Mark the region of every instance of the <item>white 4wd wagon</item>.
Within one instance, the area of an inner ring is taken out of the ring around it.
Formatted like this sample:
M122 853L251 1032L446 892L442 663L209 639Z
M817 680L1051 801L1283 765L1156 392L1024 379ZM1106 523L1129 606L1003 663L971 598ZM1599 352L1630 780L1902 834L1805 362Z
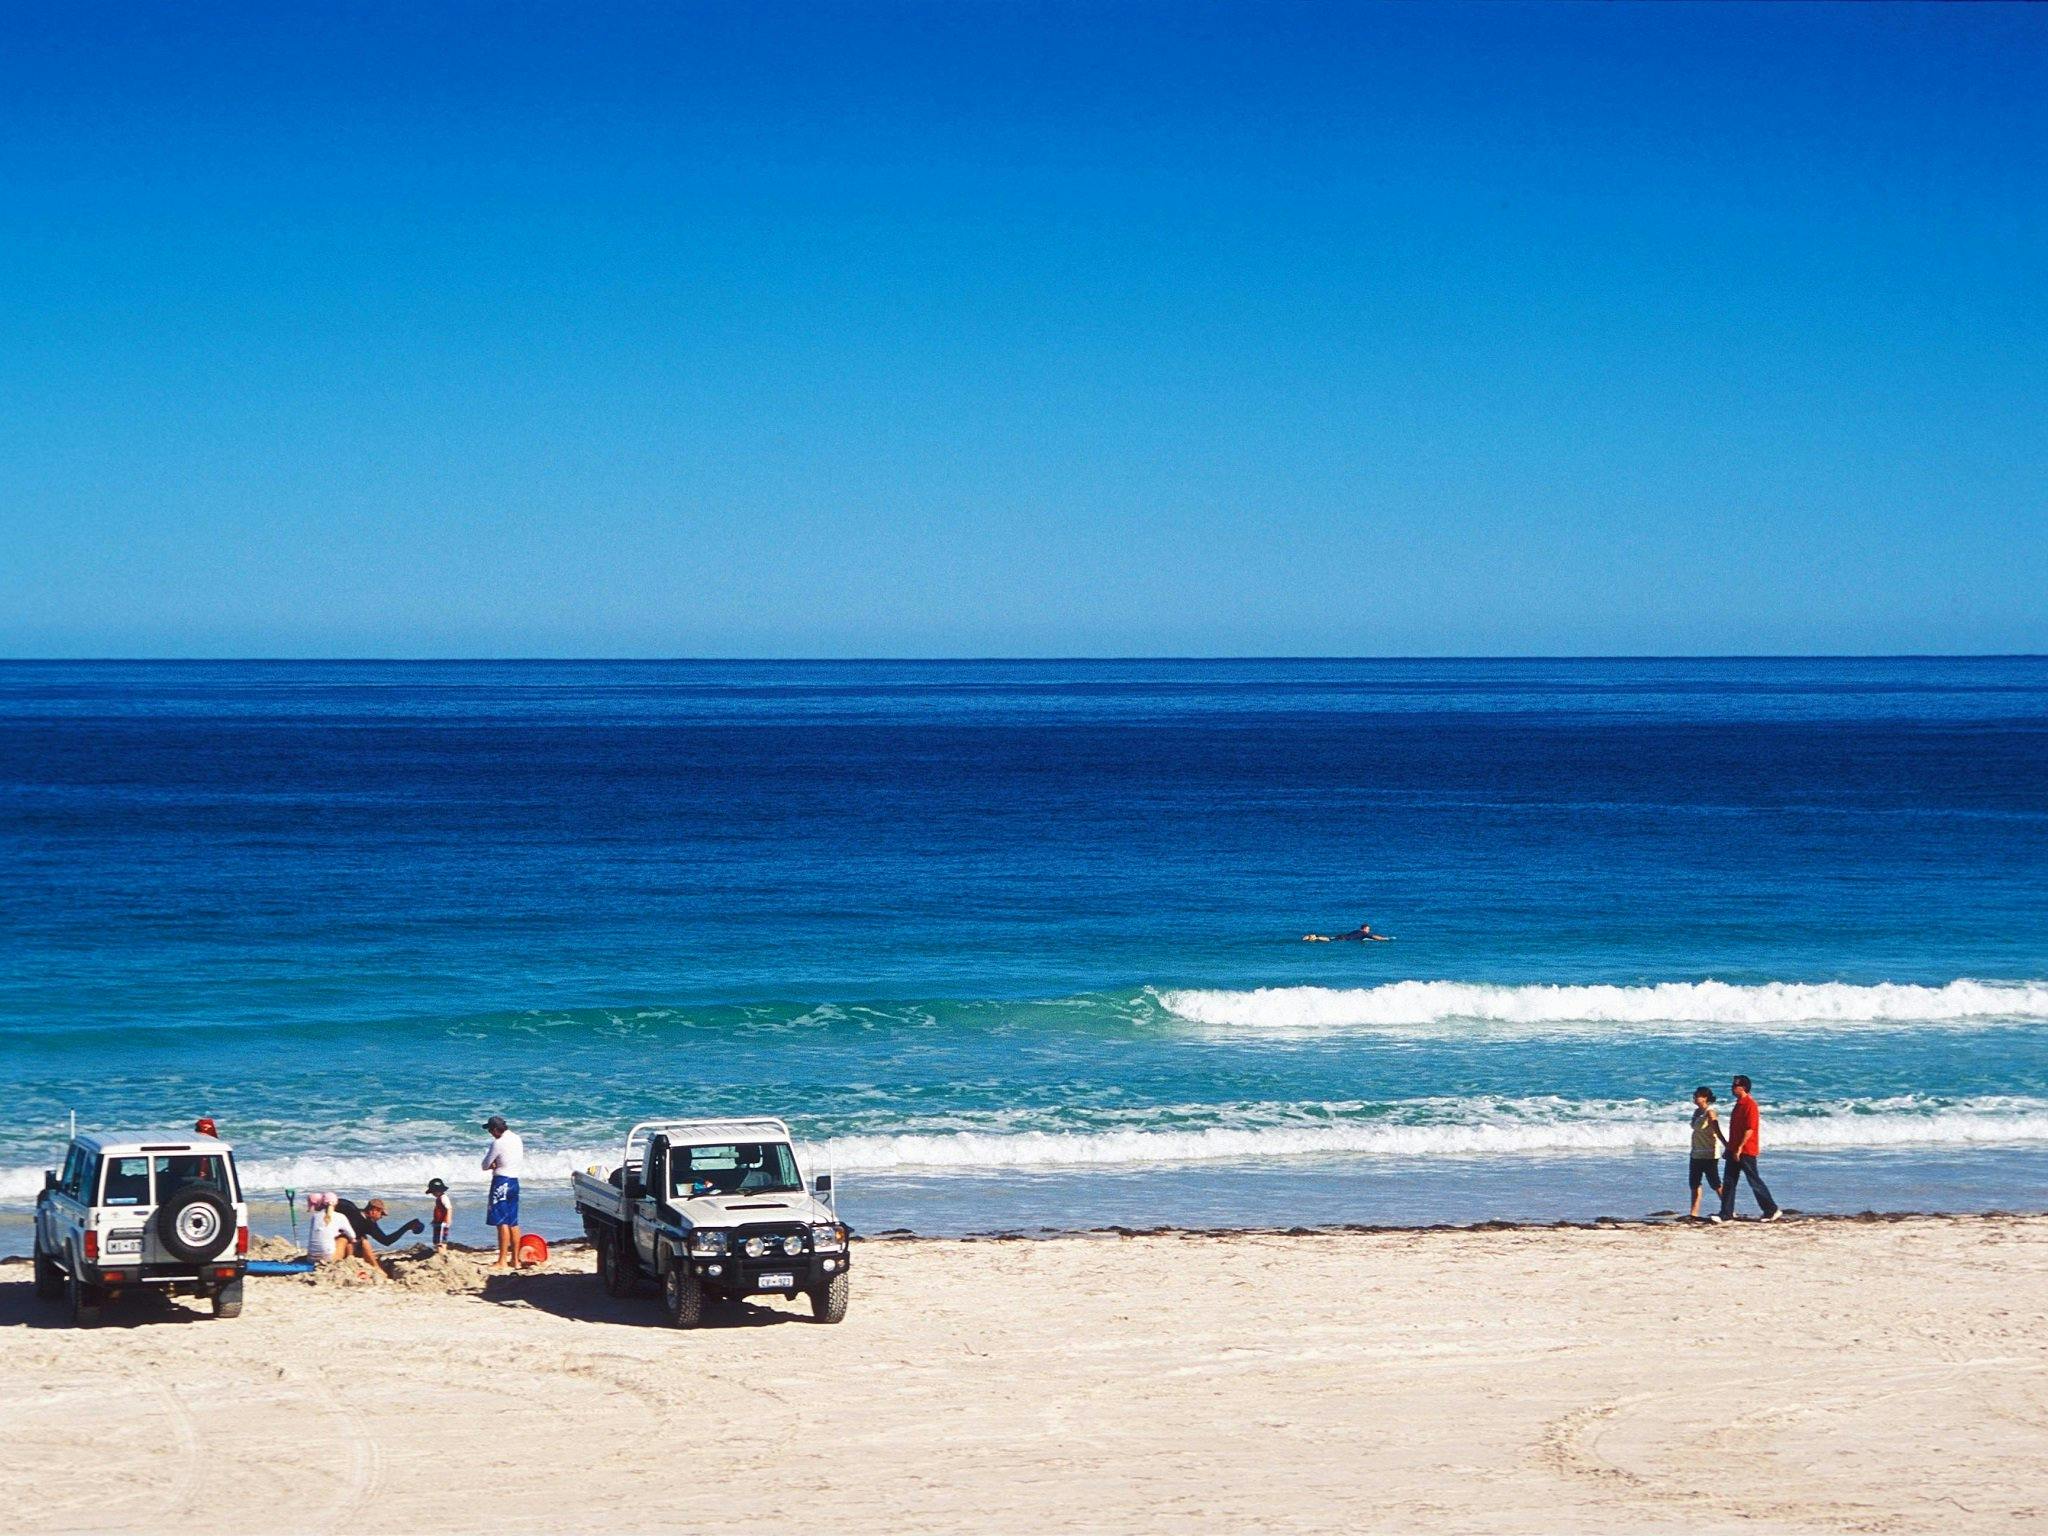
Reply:
M190 1134L123 1138L83 1135L73 1138L61 1170L48 1171L36 1208L33 1269L39 1297L67 1301L74 1324L97 1323L101 1305L141 1288L210 1297L215 1317L233 1318L241 1311L248 1242L248 1219L231 1146L217 1138Z

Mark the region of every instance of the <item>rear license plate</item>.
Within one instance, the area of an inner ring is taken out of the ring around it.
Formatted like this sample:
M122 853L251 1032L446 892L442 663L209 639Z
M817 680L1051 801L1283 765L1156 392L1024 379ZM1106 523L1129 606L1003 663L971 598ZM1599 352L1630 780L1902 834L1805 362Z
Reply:
M794 1276L789 1273L763 1273L757 1279L757 1289L793 1289Z
M109 1239L105 1245L104 1250L108 1255L139 1255L141 1247L141 1239Z

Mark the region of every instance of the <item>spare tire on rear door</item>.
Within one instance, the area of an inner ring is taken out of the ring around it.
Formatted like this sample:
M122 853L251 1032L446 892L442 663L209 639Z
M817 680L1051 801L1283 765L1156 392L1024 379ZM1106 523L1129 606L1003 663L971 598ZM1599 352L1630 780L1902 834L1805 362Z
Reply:
M163 1247L178 1259L195 1264L206 1264L224 1253L235 1240L234 1210L217 1188L200 1182L180 1188L157 1212L158 1238Z

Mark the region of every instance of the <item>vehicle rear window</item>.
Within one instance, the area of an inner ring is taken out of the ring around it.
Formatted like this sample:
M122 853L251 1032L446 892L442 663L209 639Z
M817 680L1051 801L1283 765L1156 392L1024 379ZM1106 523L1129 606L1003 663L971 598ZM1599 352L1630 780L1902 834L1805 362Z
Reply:
M167 1204L181 1188L193 1183L205 1183L217 1189L231 1201L235 1193L229 1179L226 1159L217 1155L185 1155L159 1156L154 1161L158 1204Z
M109 1206L150 1205L150 1160L142 1157L115 1157L107 1161L102 1203Z

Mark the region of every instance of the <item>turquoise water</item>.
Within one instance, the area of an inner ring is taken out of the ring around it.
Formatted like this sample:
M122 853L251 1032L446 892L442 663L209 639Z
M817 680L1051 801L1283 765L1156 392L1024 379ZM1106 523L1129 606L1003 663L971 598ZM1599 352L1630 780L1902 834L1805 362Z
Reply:
M794 664L7 664L0 667L0 1069L0 1225L25 1209L73 1111L92 1127L222 1119L260 1187L410 1194L435 1173L474 1186L482 1115L500 1109L526 1132L542 1230L561 1225L561 1184L643 1114L780 1112L840 1170L851 1216L868 1229L1634 1215L1682 1202L1684 1095L1739 1070L1757 1078L1777 1193L1800 1208L2037 1206L2048 1161L2048 660ZM1396 942L1304 946L1299 935L1369 919Z

